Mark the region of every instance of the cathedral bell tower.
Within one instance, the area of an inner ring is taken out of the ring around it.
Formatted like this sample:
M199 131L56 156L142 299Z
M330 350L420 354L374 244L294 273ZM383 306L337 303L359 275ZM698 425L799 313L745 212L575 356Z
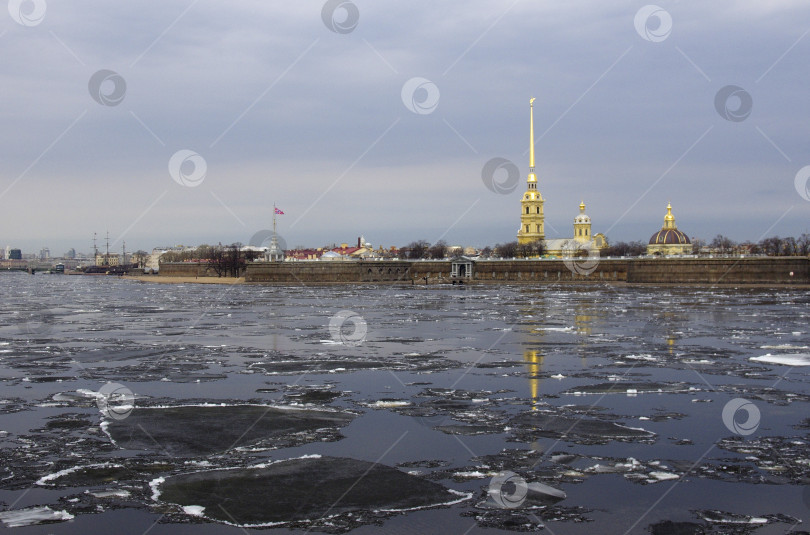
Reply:
M535 173L534 135L533 118L533 103L536 98L530 98L530 166L527 181L527 189L521 201L521 224L517 234L517 240L519 244L528 244L545 239L544 226L543 199L537 187L537 179Z
M574 220L574 240L582 242L588 242L592 241L591 226L591 218L585 214L585 209L586 207L584 201L579 206L580 212Z

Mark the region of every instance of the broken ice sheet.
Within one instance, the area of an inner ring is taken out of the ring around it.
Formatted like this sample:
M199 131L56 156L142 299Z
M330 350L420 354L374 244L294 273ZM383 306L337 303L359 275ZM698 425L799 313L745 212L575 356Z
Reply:
M35 525L39 524L60 522L73 519L74 516L63 510L54 510L47 506L39 506L22 509L6 511L0 512L0 521L4 526L9 528Z
M655 433L642 428L630 427L614 422L588 417L566 416L552 412L540 411L528 411L519 414L511 419L508 424L516 440L523 442L533 442L537 437L558 438L577 443L588 444L602 444L613 441L654 443L656 437Z
M314 409L284 406L246 405L179 405L167 407L139 407L124 420L108 420L102 424L114 443L124 449L147 450L171 456L197 456L219 453L238 448L269 448L288 447L314 441L341 439L338 429L346 425L354 419L355 415L348 412L322 408Z
M262 464L247 468L205 471L156 479L151 483L154 499L180 505L187 514L202 515L209 519L237 526L264 527L286 525L290 527L325 527L338 532L347 531L361 524L377 522L381 518L405 511L449 505L470 499L470 494L453 491L441 485L381 464L347 458L310 456Z
M748 358L750 361L790 366L810 366L810 353L792 354L779 354L773 355L769 353L761 356L753 357Z

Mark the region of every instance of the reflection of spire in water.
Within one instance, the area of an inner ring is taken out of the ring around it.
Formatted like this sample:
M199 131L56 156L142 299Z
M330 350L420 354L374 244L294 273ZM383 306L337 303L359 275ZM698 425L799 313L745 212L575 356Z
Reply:
M540 380L538 376L542 369L542 365L544 360L544 355L535 350L526 350L524 353L524 360L528 365L532 409L536 410L536 405L539 400L539 390Z
M588 313L582 313L580 312L575 315L574 321L575 325L575 329L578 334L587 335L592 335L592 327L594 316Z
M646 343L651 343L657 350L665 343L667 351L671 356L674 352L677 338L676 335L679 325L683 324L684 318L676 312L663 312L648 322L649 327L647 327L648 331Z
M575 307L574 320L574 329L579 336L577 341L582 348L579 352L581 360L581 366L583 369L587 368L587 352L584 347L588 345L588 338L592 333L592 329L599 310L594 308L590 302L583 302L579 301Z

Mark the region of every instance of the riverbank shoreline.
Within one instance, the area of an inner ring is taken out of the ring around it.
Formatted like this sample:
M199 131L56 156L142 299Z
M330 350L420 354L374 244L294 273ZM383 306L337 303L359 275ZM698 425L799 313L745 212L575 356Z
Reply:
M422 281L415 281L414 285L406 281L341 282L316 282L312 281L288 282L246 282L244 277L202 277L147 275L127 275L120 278L126 280L162 284L212 284L286 287L299 286L315 287L320 286L365 285L376 286L427 287L455 287L462 288L466 287L507 285L540 287L549 286L604 286L627 287L655 287L670 288L674 287L756 289L785 289L810 290L810 284L760 283L631 283L624 281L592 281L584 280L547 282L537 281L468 281L463 284L454 284L448 279L431 279L427 285Z
M242 284L246 283L244 277L205 277L183 276L147 275L125 275L120 278L127 280L163 284L185 284L189 283L196 284L223 284L227 285Z

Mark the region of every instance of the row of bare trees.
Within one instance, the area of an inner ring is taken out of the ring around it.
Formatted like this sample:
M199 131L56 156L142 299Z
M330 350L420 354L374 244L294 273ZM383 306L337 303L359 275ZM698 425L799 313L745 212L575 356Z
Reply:
M737 243L721 235L716 236L709 245L709 247L723 253L737 253L760 254L771 256L805 256L810 255L810 234L804 233L797 238L793 237L784 237L774 236L763 239L756 243L748 241Z
M777 256L810 256L810 233L803 233L798 238L773 236L755 243L750 241L736 242L725 236L719 234L709 242L698 238L692 240L692 254L743 254ZM513 241L492 246L487 246L480 250L480 256L486 258L524 258L542 256L546 251L544 243L540 241L529 244L523 244ZM400 249L400 256L409 259L440 259L448 256L448 245L442 240L433 245L424 240L418 240ZM647 243L640 241L624 242L620 241L609 245L600 252L600 256L623 256L628 257L647 255Z
M709 253L730 254L761 254L771 256L810 256L810 234L804 233L797 238L773 236L755 243L748 241L738 243L722 235L718 235L709 242L699 239L693 239L693 254ZM161 256L161 262L195 262L206 263L219 276L239 276L244 272L246 263L255 260L261 253L254 251L241 251L242 243L235 243L227 246L219 245L214 246L202 245L194 249L179 251L168 251ZM539 241L528 244L520 244L516 241L497 244L493 247L487 246L480 250L480 256L487 258L525 258L541 256L546 253L544 242ZM399 257L410 259L442 259L448 257L451 249L443 239L432 244L425 240L417 240L399 249ZM601 256L640 256L646 254L647 244L641 241L621 242L612 244L601 252ZM137 252L141 262L145 261L147 254L141 250Z
M197 262L206 264L220 277L239 277L244 273L247 262L253 261L262 254L256 251L241 251L242 243L235 243L228 246L217 245L217 246L202 245L194 249L179 251L169 251L161 255L161 262Z
M447 257L449 247L445 241L441 240L432 245L425 240L419 240L410 243L400 249L400 256L409 259L441 259Z

